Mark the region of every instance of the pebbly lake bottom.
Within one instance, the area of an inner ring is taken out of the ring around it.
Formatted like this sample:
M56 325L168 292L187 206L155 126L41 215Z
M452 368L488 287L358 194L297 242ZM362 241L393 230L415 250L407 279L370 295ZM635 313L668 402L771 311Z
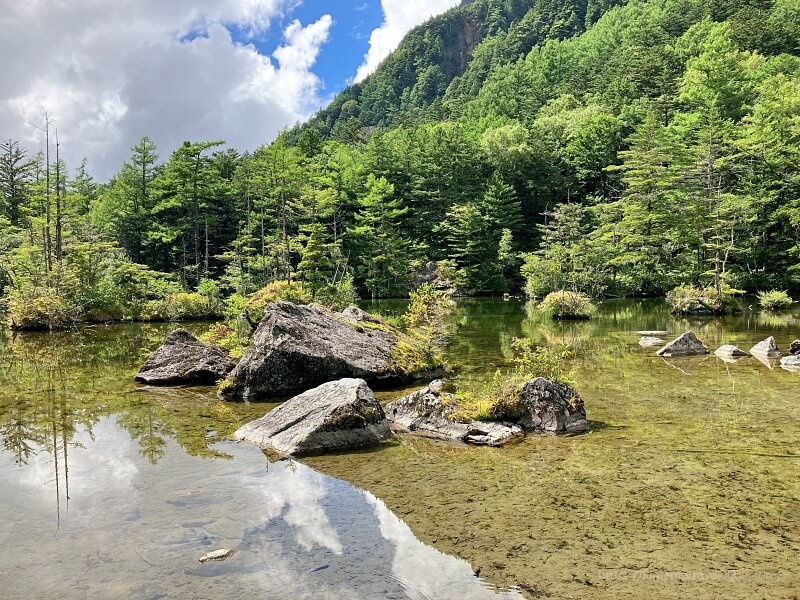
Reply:
M447 354L465 377L484 375L509 364L511 338L525 335L540 344L566 344L572 349L575 385L585 399L591 426L589 434L567 438L532 437L503 449L471 448L404 436L375 450L272 463L255 448L224 441L235 428L274 405L223 403L205 388L155 389L134 385L129 377L146 352L161 341L171 326L117 326L56 335L32 334L0 338L0 537L6 552L0 564L0 598L215 598L246 592L269 598L797 598L800 587L800 526L799 375L749 357L730 365L713 356L667 361L638 346L637 330L695 331L711 348L731 342L745 349L772 334L784 350L800 333L797 316L745 314L723 319L675 320L658 301L607 301L590 323L554 324L520 303L484 300L459 303ZM225 562L199 564L201 554L222 547L239 550Z

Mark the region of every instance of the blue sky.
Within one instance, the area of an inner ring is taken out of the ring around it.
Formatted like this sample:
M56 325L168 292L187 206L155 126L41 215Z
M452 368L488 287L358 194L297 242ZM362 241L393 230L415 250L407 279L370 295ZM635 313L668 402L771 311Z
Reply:
M321 96L328 97L344 88L352 80L368 51L370 34L382 24L383 16L380 0L363 0L354 4L350 2L334 2L318 0L305 0L302 4L271 27L265 40L255 44L263 54L269 54L280 43L283 30L293 19L299 19L304 24L316 21L325 14L330 14L333 18L333 24L329 31L329 40L322 46L317 62L311 70L322 79Z
M160 157L165 160L183 141L222 140L243 152L272 142L280 131L308 118L349 83L367 77L414 26L458 4L459 0L160 0L69 0L10 2L0 18L0 56L15 56L0 69L0 139L17 139L33 153L44 146L39 126L45 109L57 123L62 152L72 169L86 156L91 170L100 181L111 177L130 156L130 148L146 135L156 143Z

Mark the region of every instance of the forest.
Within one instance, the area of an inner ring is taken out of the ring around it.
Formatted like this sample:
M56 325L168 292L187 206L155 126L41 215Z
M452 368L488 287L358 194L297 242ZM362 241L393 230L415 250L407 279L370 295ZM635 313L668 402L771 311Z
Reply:
M0 144L0 307L15 328L57 328L76 322L202 318L238 313L266 285L334 307L357 299L405 296L426 262L438 261L440 272L466 294L543 294L565 288L593 296L658 296L686 284L755 292L771 289L800 290L800 1L668 0L617 2L550 0L474 0L415 29L373 75L341 93L328 108L253 152L240 152L219 140L187 141L176 149L157 148L146 135L132 147L130 157L107 183L94 181L89 163L67 166L49 114L42 114L40 146L9 139Z

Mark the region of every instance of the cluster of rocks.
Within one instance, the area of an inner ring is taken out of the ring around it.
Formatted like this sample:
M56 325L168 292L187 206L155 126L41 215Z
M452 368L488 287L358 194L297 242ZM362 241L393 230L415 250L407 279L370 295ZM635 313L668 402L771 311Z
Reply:
M251 398L286 395L293 392L307 389L328 381L349 377L362 378L373 384L394 383L416 379L431 379L441 374L435 369L420 368L416 370L413 365L425 365L424 351L420 344L385 324L377 317L353 307L338 314L316 305L299 305L289 302L275 302L267 305L264 315L254 333L251 345L237 363L232 362L224 348L203 343L183 329L173 331L162 346L150 357L134 377L138 381L155 385L210 384L225 380L220 393L227 398ZM399 341L403 343L404 357L416 353L420 359L408 361L413 367L394 361L394 350Z
M785 356L778 347L774 338L771 336L756 344L747 352L731 344L727 344L720 347L715 351L715 355L728 362L735 361L743 357L752 356L763 361L767 361L780 359L781 366L789 370L800 370L800 340L796 340L791 343L789 349L789 354ZM710 354L708 347L701 342L692 331L688 331L659 349L656 355L671 358L676 357L699 356ZM644 347L649 347L657 345L656 341L663 342L660 338L653 337L653 332L639 332L642 336L639 344Z
M394 433L409 433L427 437L479 445L500 446L523 437L528 432L553 435L582 433L588 428L584 404L579 395L569 385L540 378L531 379L520 389L520 400L525 409L524 414L513 422L460 421L456 417L457 406L442 380L436 380L424 388L387 405L384 410L365 381L361 379L348 378L326 383L292 398L264 416L241 427L234 435L236 439L250 442L283 455L301 456L375 445L387 439Z
M398 431L480 445L499 446L525 435L525 431L546 434L570 434L583 432L588 428L583 400L570 386L540 378L527 381L518 393L524 415L512 422L459 421L454 413L456 405L440 380L387 406L388 416L368 385L394 383L416 378L432 380L441 370L427 368L421 345L384 323L381 319L353 306L339 314L314 305L298 305L288 302L270 303L253 336L253 342L236 364L222 347L205 344L183 329L174 330L134 376L137 381L155 385L212 384L222 381L219 394L230 399L287 395L292 391L303 391L256 421L244 425L234 436L285 455L298 456L376 445ZM403 363L399 365L393 349L401 342Z

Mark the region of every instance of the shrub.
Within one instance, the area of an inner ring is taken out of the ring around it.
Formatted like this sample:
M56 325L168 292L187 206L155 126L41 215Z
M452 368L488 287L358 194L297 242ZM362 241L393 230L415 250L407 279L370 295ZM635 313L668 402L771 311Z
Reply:
M425 283L409 294L411 301L403 317L408 327L438 327L452 307L452 302L446 293L437 289L432 283Z
M758 304L764 309L770 311L780 310L790 307L793 303L793 301L786 291L772 290L767 292L758 292Z
M595 309L589 297L581 293L563 290L560 290L547 295L538 306L539 310L549 313L553 319L590 319Z
M335 311L340 311L357 303L359 299L352 275L348 275L336 284L322 286L316 293L315 301L328 308Z
M57 292L55 288L50 287L32 288L12 290L9 296L9 319L11 327L15 329L61 329L79 321L82 315L81 307L73 303L66 297Z
M198 338L205 343L220 346L227 350L232 359L240 359L246 346L250 340L245 336L240 334L234 327L224 323L213 324L210 329Z
M249 321L251 325L256 325L261 319L267 304L281 300L289 301L298 304L306 304L310 302L312 298L310 291L300 282L273 281L247 298L245 302L241 313Z
M525 410L521 396L522 387L526 381L536 377L543 377L550 380L571 383L572 372L566 369L565 362L570 353L564 348L534 347L527 338L515 338L512 342L515 367L509 372L496 371L491 380L475 382L465 388L459 389L455 395L458 408L453 414L453 419L463 421L476 420L480 421L493 420L514 420L524 415Z
M724 284L719 291L713 286L701 287L689 284L679 286L667 293L666 300L672 313L678 315L682 315L705 312L715 314L725 314L736 311L737 306L735 296L744 292L734 289Z

